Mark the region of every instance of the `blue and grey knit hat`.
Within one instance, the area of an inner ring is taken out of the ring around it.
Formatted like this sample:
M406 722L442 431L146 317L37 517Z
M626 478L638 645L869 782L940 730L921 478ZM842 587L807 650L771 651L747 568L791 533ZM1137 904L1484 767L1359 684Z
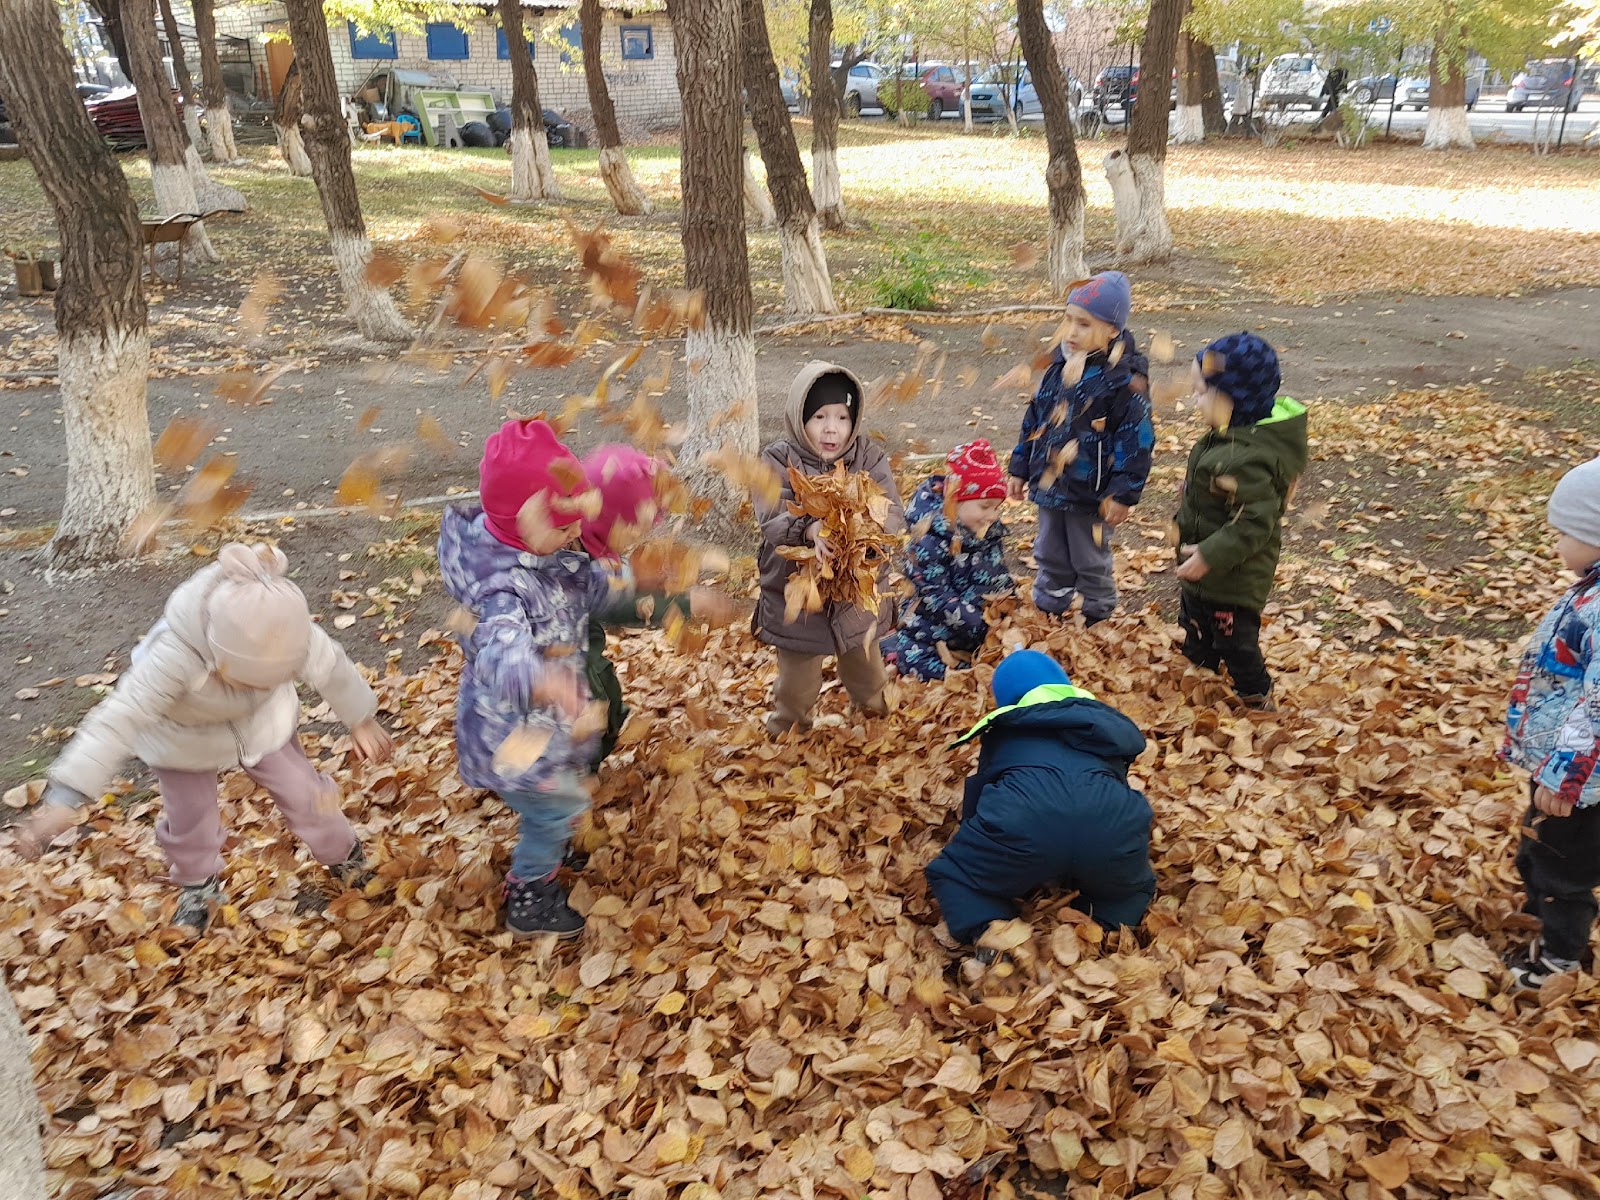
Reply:
M1281 383L1281 376L1277 354L1273 347L1257 335L1244 331L1217 339L1197 354L1196 359L1206 384L1227 395L1233 402L1231 423L1235 425L1255 424L1272 413Z
M1131 309L1131 285L1126 275L1117 271L1106 271L1095 275L1071 291L1068 298L1068 304L1082 308L1095 318L1115 327L1120 332L1126 328Z

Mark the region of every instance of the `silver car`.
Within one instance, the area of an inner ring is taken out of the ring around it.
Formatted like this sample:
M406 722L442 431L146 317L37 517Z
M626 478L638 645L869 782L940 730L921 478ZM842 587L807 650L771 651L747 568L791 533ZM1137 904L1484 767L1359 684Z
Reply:
M843 101L843 111L846 116L859 117L864 109L881 109L878 93L879 84L889 74L880 65L870 62L861 62L851 66L848 72ZM832 63L833 70L839 69L840 63Z

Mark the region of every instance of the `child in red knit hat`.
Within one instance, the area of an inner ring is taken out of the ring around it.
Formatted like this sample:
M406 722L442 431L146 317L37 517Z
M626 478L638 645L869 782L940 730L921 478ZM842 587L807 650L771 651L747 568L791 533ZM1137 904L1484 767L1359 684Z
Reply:
M943 679L949 666L967 667L989 633L984 614L987 599L1014 594L1015 584L1005 564L1006 527L998 519L1007 491L1005 473L986 439L956 447L946 458L947 474L930 477L919 486L908 505L906 515L912 529L904 571L914 591L901 610L897 631L882 644L886 663L903 675L918 679Z
M460 775L469 786L495 791L520 817L520 833L505 884L505 924L516 937L551 933L566 940L581 935L583 923L556 877L576 821L590 805L581 777L591 757L593 740L573 728L589 704L588 686L573 650L586 639L590 616L613 598L615 577L576 546L584 513L594 511L597 502L578 460L544 421L510 421L488 438L480 468L480 505L456 505L444 515L437 555L446 587L478 620L462 639L465 658L458 697L456 739Z

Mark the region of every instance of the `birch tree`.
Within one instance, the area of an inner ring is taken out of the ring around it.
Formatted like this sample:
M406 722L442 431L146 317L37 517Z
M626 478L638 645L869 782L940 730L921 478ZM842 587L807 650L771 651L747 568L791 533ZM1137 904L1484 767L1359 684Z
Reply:
M339 101L325 12L319 0L284 0L300 78L303 115L296 126L304 131L306 148L328 230L331 248L350 316L365 337L379 341L407 341L413 333L386 289L371 282L367 276L372 253L352 167L350 141Z
M67 447L66 493L61 519L44 556L52 566L76 567L108 561L126 554L125 532L155 502L155 482L146 401L149 350L139 217L124 174L76 96L73 72L54 0L10 0L0 6L0 83L23 150L32 165L54 215L62 252L62 277L55 301L61 410Z
M1050 217L1047 259L1052 294L1064 297L1074 281L1081 280L1087 273L1084 257L1085 190L1075 140L1065 77L1044 14L1043 0L1017 0L1017 31L1043 113L1048 153L1046 177Z
M602 17L599 0L581 0L579 15L585 82L599 144L598 169L613 204L620 215L647 215L653 211L652 202L635 180L623 149L622 138L603 68L602 55Z

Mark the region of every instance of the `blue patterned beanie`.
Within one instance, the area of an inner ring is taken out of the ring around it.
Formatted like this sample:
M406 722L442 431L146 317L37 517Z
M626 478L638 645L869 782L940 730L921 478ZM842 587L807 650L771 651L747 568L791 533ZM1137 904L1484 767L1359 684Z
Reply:
M1263 339L1249 332L1240 332L1217 339L1196 355L1205 384L1229 396L1233 400L1232 425L1255 424L1272 414L1281 381L1277 352Z

